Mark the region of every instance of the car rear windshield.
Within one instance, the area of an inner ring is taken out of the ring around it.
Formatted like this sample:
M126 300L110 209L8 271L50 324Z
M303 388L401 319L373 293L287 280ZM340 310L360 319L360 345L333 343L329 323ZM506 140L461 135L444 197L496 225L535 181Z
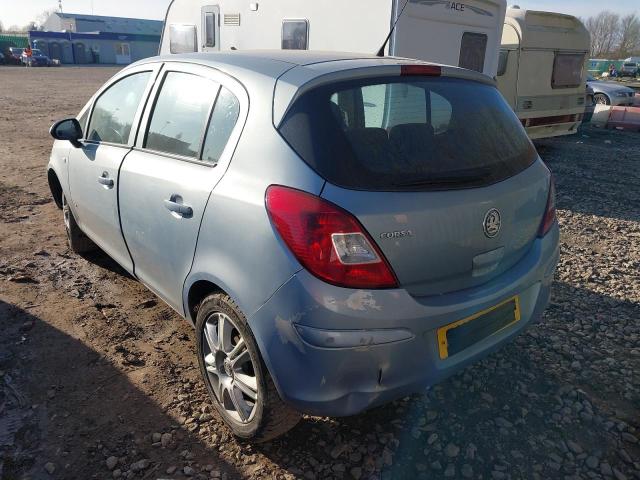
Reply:
M400 77L396 76L334 83L305 92L291 107L279 127L280 134L307 164L331 183L347 188L367 190L423 190L464 188L487 185L506 179L522 171L534 162L537 154L516 116L495 87L477 82L445 77Z

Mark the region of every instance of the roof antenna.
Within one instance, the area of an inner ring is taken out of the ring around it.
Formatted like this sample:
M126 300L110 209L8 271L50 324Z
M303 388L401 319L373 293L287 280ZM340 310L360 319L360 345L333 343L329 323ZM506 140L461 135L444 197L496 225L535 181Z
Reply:
M388 35L385 40L383 44L380 48L376 55L376 56L380 57L384 57L384 49L385 49L388 42L389 42L390 38L394 31L397 24L410 0L405 0L404 6L402 8L399 14L395 20L394 23L391 28Z

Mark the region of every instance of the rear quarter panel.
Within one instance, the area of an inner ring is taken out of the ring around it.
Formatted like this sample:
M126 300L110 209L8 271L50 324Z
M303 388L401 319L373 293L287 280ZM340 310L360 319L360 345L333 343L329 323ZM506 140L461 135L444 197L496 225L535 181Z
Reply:
M267 187L273 184L285 185L319 195L325 181L316 174L295 154L278 133L272 124L273 94L273 83L260 87L249 88L250 99L249 116L228 170L213 191L203 217L192 269L185 282L183 299L186 313L190 315L187 303L189 290L196 281L206 280L215 284L232 297L248 318L285 282L301 267L280 238L272 226L265 207L265 195Z

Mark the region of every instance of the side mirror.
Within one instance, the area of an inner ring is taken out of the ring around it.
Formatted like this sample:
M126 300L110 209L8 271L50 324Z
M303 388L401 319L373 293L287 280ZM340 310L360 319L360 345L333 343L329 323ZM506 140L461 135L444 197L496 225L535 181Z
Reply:
M66 119L54 123L50 129L50 133L53 138L59 140L65 140L71 142L73 146L77 148L82 145L80 141L83 137L82 127L76 118L72 118Z

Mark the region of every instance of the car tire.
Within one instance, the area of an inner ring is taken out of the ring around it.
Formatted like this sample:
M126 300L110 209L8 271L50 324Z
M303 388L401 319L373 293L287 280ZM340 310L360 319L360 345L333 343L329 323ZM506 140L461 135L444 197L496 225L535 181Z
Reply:
M611 103L609 98L607 95L600 93L596 93L594 96L594 100L596 105L610 105Z
M75 253L80 254L96 251L97 247L94 242L85 235L77 224L75 218L67 201L65 194L63 192L62 197L62 210L64 223L70 249Z
M254 442L266 442L284 434L299 422L301 415L282 401L261 356L254 337L241 310L227 294L217 293L208 296L199 304L196 322L196 336L198 361L203 379L215 408L234 435L242 439Z

